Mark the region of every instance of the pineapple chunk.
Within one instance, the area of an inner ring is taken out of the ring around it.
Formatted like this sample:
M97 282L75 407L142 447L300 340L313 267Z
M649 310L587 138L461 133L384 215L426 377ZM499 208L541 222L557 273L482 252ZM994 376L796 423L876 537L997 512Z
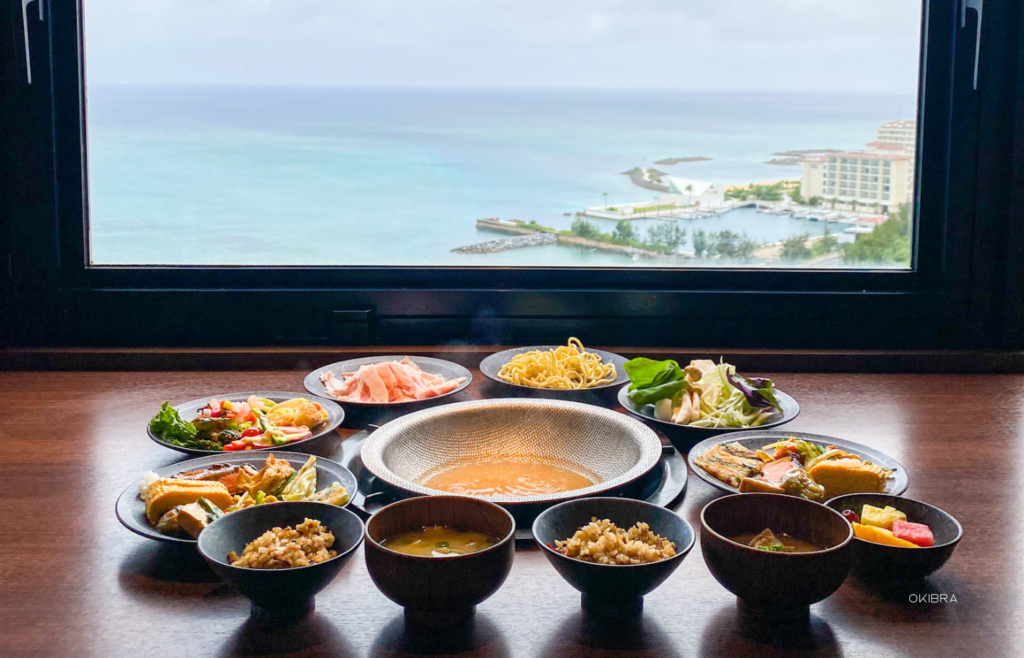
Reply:
M859 523L854 523L853 526L855 537L869 542L905 548L917 548L917 546L911 542L896 538L891 531L873 526L864 525Z
M864 504L861 515L861 523L865 525L886 529L891 531L894 520L899 519L903 521L907 520L906 515L892 507L887 505L884 509Z

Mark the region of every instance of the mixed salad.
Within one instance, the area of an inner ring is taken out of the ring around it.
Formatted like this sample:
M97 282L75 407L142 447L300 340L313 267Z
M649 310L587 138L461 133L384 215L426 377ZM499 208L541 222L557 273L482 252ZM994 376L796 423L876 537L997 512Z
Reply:
M747 378L737 375L735 367L723 362L717 364L709 360L693 360L684 369L674 360L656 361L644 358L636 358L627 362L624 367L631 381L628 396L637 407L654 404L654 415L656 419L697 427L757 427L782 410L774 394L772 380L765 378Z
M218 451L237 451L284 445L310 437L312 429L327 420L327 413L320 404L303 398L295 398L279 403L252 395L245 402L213 399L190 421L185 421L168 402L164 402L158 414L150 420L150 430L165 442L182 447Z

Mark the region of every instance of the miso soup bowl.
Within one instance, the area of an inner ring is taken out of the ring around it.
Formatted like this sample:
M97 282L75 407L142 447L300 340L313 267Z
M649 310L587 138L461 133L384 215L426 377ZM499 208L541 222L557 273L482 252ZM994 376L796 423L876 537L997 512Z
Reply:
M509 512L497 505L478 498L445 495L418 497L397 502L380 509L367 521L365 553L368 572L375 585L387 598L404 607L407 621L424 625L448 625L464 623L473 616L477 605L493 595L502 585L510 572L515 552L515 521ZM481 532L498 539L496 544L479 552L443 557L424 557L397 552L382 545L390 537L431 526L444 526L460 530Z
M963 535L963 528L955 518L941 509L919 501L885 494L849 494L831 499L826 504L837 511L851 510L860 515L865 504L882 508L890 506L906 514L908 521L926 524L932 531L935 542L934 546L928 547L910 548L882 545L857 538L853 539L853 575L864 580L911 582L925 578L944 566L956 549Z
M745 493L722 497L707 504L701 512L701 548L706 563L711 573L720 584L738 597L741 607L755 614L777 618L799 618L809 614L809 606L827 598L841 586L851 569L853 533L851 525L837 512L823 505L802 498L778 494ZM822 550L804 553L769 552L732 541L735 536L761 532L766 529L820 546Z

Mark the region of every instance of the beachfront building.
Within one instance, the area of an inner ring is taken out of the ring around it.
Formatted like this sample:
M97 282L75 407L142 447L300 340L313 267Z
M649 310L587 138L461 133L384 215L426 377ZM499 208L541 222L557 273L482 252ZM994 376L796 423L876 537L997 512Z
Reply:
M915 120L896 120L884 124L877 129L876 138L878 142L901 145L911 153L915 150L916 143L917 125Z
M801 193L805 198L818 197L827 200L834 200L838 209L876 209L884 214L893 211L900 205L912 201L914 185L914 154L916 135L916 122L900 120L887 123L878 129L877 140L867 144L864 151L838 152L803 159Z
M721 206L724 202L724 190L710 182L683 178L668 175L664 180L668 186L668 192L661 196L662 203L672 203L679 206L696 206L702 208L710 208Z

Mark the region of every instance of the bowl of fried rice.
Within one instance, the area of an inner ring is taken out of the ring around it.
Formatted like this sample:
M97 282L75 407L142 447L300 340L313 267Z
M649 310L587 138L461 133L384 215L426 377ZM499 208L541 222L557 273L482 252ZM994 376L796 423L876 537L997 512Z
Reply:
M551 564L570 585L581 592L583 607L596 614L613 615L634 614L642 610L644 596L664 582L681 563L694 545L695 534L688 522L670 510L641 501L623 498L584 498L563 503L545 510L532 525L534 538Z
M363 523L355 514L341 507L320 502L284 502L250 507L223 516L212 523L200 533L197 543L200 553L213 570L230 586L251 601L253 615L273 621L288 621L302 616L313 608L315 595L332 581L363 540Z

